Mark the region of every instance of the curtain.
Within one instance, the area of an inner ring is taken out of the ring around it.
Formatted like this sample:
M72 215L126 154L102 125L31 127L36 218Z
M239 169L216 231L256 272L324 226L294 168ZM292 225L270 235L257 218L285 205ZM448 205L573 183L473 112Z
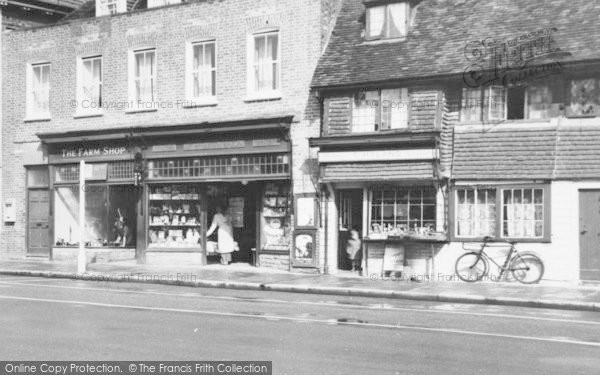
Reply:
M383 35L383 30L385 18L385 6L377 6L368 8L367 12L368 16L368 23L369 27L368 34L369 37L375 37Z
M381 104L382 110L382 123L381 125L382 129L391 129L406 128L408 125L408 117L407 88L401 88L399 89L390 89L382 90L382 100Z
M477 121L481 120L481 111L482 107L481 102L481 88L463 88L462 94L461 117L461 121Z
M406 29L407 17L406 10L407 8L406 3L402 2L403 3L393 3L388 5L388 21L389 19L388 32L390 37L400 37L406 35Z
M362 91L356 94L352 108L352 132L356 133L369 132L375 131L375 125L377 118L377 112L379 109L379 92L374 90L375 91Z

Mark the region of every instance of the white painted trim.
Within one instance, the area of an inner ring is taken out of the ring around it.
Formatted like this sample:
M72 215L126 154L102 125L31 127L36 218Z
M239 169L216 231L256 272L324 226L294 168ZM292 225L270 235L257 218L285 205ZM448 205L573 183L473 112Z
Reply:
M346 162L384 161L396 161L433 160L439 158L439 153L437 149L413 149L411 150L381 150L359 151L319 152L318 157L319 163Z

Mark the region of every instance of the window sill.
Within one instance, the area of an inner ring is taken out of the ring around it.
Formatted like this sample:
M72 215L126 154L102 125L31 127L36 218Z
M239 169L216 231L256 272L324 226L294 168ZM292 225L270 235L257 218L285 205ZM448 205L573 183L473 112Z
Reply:
M273 92L265 93L259 93L249 94L243 101L247 103L251 102L268 101L281 100L282 98L281 92L277 91Z
M48 115L29 116L25 117L23 120L23 122L33 122L50 121L52 120L50 114L46 114Z
M217 106L218 102L216 97L209 97L207 98L193 98L187 99L184 103L182 107L185 108L197 108L206 107Z
M75 119L90 118L97 117L101 117L105 114L104 113L103 111L96 111L94 112L79 112L74 114L73 117Z
M401 36L399 37L365 37L365 40L360 44L365 45L381 44L388 43L396 43L403 42L407 40L407 36Z
M152 108L148 109L144 108L140 108L138 109L133 109L125 110L125 114L130 114L145 113L152 112L156 112L159 110L156 108Z
M474 120L466 121L460 121L456 124L463 125L496 125L500 123L504 124L511 123L517 124L522 123L522 124L531 123L549 123L553 118L543 118L541 119L521 119L491 120L487 120L483 121L479 120L473 121Z
M521 243L551 243L550 239L545 237L535 238L499 238L495 237L490 239L489 243L499 244L504 244L507 246L511 246L505 241L515 241L517 245ZM450 240L454 242L473 243L478 243L483 242L483 237L462 237L452 236Z

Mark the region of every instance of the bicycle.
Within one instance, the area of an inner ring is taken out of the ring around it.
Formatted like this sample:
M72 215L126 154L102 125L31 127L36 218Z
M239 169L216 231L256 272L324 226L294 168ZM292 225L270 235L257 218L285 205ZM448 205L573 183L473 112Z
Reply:
M456 260L455 269L457 275L462 281L469 282L481 281L489 272L489 261L492 261L500 270L497 280L501 280L506 273L510 271L515 279L521 283L526 284L533 284L538 283L543 276L544 272L544 264L538 256L531 252L519 252L515 246L517 242L503 240L504 243L497 245L490 245L492 238L488 236L483 238L483 242L477 251L471 251L462 255ZM502 266L485 252L485 248L498 247L506 248L507 244L510 246L504 262ZM463 250L474 250L465 247L465 243L463 243Z

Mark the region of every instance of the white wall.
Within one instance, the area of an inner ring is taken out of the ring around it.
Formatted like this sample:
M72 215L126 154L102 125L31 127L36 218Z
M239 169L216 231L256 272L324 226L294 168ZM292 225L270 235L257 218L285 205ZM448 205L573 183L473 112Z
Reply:
M544 280L571 281L578 281L580 265L579 238L579 190L592 189L600 189L600 182L586 182L559 181L551 183L551 243L522 243L517 245L518 250L532 251L537 253L543 261L545 266ZM461 242L453 242L445 247L436 257L436 273L453 274L455 260L464 252ZM493 268L491 272L497 272Z

